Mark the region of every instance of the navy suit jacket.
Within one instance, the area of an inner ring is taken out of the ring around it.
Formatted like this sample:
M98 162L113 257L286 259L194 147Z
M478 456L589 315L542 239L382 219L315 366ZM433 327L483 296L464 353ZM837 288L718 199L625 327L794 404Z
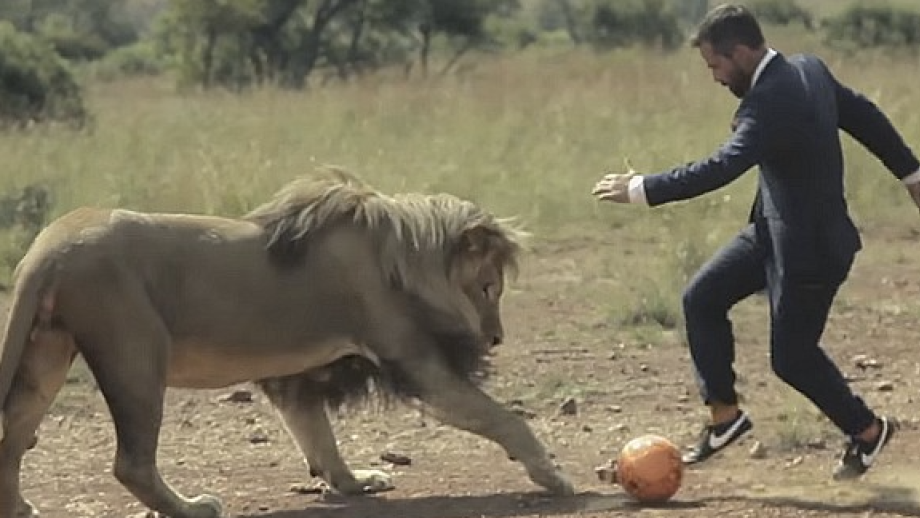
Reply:
M646 200L653 206L697 196L727 185L757 164L760 170L757 196L750 216L758 242L766 249L774 270L787 280L812 282L845 276L856 253L862 246L857 230L849 215L844 193L843 158L838 128L844 130L874 154L898 180L918 170L920 163L884 114L869 99L838 82L821 60L813 55L794 55L787 59L779 52L766 66L755 84L742 99L736 112L732 137L708 158L643 178Z

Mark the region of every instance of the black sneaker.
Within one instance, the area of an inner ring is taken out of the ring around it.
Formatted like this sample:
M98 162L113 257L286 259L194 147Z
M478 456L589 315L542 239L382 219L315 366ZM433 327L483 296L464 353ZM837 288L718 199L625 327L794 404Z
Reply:
M739 410L735 418L728 422L717 425L707 425L703 430L698 444L692 449L683 455L683 463L688 464L694 464L702 462L733 443L744 434L752 429L753 423L745 412Z
M875 461L878 455L890 440L899 427L896 422L886 417L882 417L878 419L880 427L880 432L878 437L874 442L870 443L854 438L850 439L838 464L833 473L833 479L838 480L849 480L857 478L864 474Z

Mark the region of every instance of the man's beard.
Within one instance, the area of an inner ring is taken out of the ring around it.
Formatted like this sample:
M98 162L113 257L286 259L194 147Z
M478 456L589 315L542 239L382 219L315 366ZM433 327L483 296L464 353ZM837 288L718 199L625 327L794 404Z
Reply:
M752 77L744 73L739 70L737 75L730 80L726 85L733 94L739 99L743 98L746 93L750 90Z
M749 87L742 83L732 83L727 85L729 90L739 99L743 98L745 94L749 91Z

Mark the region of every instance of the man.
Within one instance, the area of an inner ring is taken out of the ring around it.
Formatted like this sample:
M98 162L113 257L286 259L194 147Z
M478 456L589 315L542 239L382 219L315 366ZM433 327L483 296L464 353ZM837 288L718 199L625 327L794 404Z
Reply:
M838 82L821 60L808 54L786 57L767 46L756 18L744 6L721 5L708 13L691 40L717 80L742 101L736 111L731 138L707 159L643 177L633 172L605 175L592 191L599 199L622 203L644 203L651 206L692 198L725 186L756 164L760 170L758 190L747 226L700 269L682 295L689 346L702 397L712 416L704 430L700 442L683 457L687 464L702 462L735 441L752 428L752 421L738 405L733 367L734 341L728 311L739 301L766 288L770 303L772 368L780 378L813 402L850 439L833 474L835 479L853 479L865 473L896 431L895 421L876 414L852 392L836 365L826 356L819 343L832 302L862 245L844 200L843 161L838 128L847 132L876 156L895 177L902 181L914 202L920 208L920 163L882 112L871 101Z

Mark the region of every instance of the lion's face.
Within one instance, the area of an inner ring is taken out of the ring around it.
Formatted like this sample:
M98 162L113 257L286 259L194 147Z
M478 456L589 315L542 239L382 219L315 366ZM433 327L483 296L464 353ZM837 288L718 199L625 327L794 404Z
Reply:
M504 334L500 310L500 301L504 286L504 277L501 267L490 261L483 261L475 271L475 275L470 275L464 284L463 291L472 304L479 318L483 349L490 349L500 344L503 340Z
M505 266L509 259L507 243L494 231L481 227L475 227L464 234L463 251L455 280L469 303L467 315L471 324L479 329L481 339L480 344L485 352L502 343L504 336L500 307L501 298L503 294L505 278L504 273Z

